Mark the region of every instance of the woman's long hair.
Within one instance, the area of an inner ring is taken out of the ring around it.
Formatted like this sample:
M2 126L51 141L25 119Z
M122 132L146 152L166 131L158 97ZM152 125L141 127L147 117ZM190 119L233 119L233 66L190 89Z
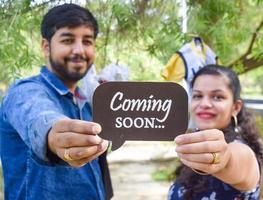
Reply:
M244 142L254 151L258 161L261 164L263 160L263 155L262 146L260 140L259 133L252 115L243 105L241 110L238 114L237 117L239 129L238 133L234 132L235 124L234 120L223 130L227 143L234 141L236 139L242 140ZM195 194L199 193L206 190L209 186L208 180L209 176L203 176L195 173L188 167L182 164L175 170L175 175L178 182L185 187L186 191L184 194L184 199L186 200L195 198ZM228 85L233 95L234 102L240 99L241 100L240 94L241 88L239 80L235 72L230 69L223 66L215 65L208 65L199 70L193 79L191 83L191 87L192 89L197 78L202 75L207 75L222 76L227 78L229 82Z

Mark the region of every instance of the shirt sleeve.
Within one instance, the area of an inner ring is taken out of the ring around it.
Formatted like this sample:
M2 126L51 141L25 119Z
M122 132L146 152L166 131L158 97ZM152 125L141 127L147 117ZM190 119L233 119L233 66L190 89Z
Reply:
M67 118L59 109L59 107L41 84L28 82L21 84L17 85L10 89L8 95L4 98L2 106L3 113L5 120L10 126L14 128L24 142L33 153L40 159L46 161L50 161L47 157L47 135L49 131L52 127L55 122L63 118Z
M184 78L185 74L185 70L184 63L182 59L179 54L174 54L170 59L166 65L164 70L162 72L162 77L167 81L175 82L177 83L181 82Z

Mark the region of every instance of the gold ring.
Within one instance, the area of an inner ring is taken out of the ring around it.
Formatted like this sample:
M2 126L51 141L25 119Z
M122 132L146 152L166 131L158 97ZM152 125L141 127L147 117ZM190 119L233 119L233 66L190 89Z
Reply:
M69 148L65 148L64 153L64 159L67 161L71 161L74 160L70 157L69 152Z
M213 157L213 159L211 163L212 164L216 164L220 163L220 161L219 154L217 153L211 153Z

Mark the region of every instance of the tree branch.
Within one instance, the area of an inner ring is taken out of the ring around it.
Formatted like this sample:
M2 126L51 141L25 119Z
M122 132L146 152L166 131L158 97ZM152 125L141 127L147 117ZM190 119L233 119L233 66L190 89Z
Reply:
M136 12L137 15L144 15L145 13L146 7L147 9L148 3L151 1L147 0L144 0L136 2L138 3L137 7L138 5L138 8Z
M111 13L111 14L108 25L106 30L105 37L104 52L103 54L105 55L103 56L104 58L102 66L103 68L106 64L107 58L107 49L110 37L110 31L112 23L113 15L113 13Z
M263 65L263 60L247 59L245 61L244 59L242 63L244 67L244 71L243 71L239 74L242 74L253 69L257 69L255 68L259 67Z
M253 46L258 35L258 33L263 26L263 20L262 20L258 27L256 29L252 36L252 38L248 49L246 53L247 55L251 53L252 51Z
M12 18L13 17L13 13L16 11L17 14L20 15L30 12L34 10L40 10L45 8L48 4L56 2L56 1L57 0L51 0L37 4L33 6L28 5L28 6L21 7L20 9L16 8L12 5L12 1L9 2L9 1L4 4L1 9L2 9L1 16L2 19ZM59 1L61 0L57 1L58 2L61 2Z
M248 55L251 54L253 48L253 44L254 45L258 35L258 33L263 26L263 18L262 20L252 35L252 37L248 48L246 52L240 57L236 60L230 64L229 65L230 68L233 68L236 64L241 63L244 65L244 71L246 71L250 70L250 66L246 64L252 63L251 62L253 59L247 59ZM254 69L254 64L253 65L252 69L253 67ZM253 63L255 62L252 62Z

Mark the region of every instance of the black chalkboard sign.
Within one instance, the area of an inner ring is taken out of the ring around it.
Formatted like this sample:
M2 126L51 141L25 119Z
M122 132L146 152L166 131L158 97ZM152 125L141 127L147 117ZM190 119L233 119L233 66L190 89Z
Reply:
M95 91L93 98L93 121L99 123L102 127L102 132L100 133L100 137L112 141L112 149L114 150L118 148L127 140L161 141L171 141L178 135L186 132L188 123L188 99L187 94L183 87L176 83L164 82L108 82L100 85Z

